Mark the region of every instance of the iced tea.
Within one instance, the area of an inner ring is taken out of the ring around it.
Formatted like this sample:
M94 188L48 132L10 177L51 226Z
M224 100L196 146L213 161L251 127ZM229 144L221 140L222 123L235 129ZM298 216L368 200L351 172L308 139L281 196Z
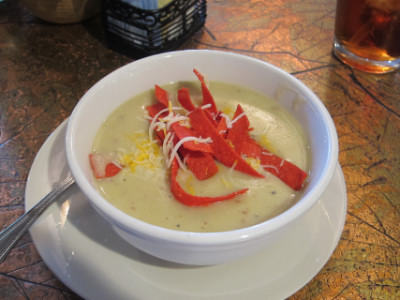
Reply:
M400 67L400 0L338 0L336 13L335 36L334 53L344 62L354 67L371 72L382 73L392 71Z

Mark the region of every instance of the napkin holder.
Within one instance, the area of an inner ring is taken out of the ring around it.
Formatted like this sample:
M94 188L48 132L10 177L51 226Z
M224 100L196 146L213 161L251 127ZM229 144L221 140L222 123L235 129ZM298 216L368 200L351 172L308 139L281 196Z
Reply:
M105 37L109 47L114 50L121 52L132 57L144 56L172 50L177 48L189 37L200 28L204 25L206 17L206 0L173 0L161 8L155 9L145 9L132 5L132 0L103 0L103 22L105 29Z

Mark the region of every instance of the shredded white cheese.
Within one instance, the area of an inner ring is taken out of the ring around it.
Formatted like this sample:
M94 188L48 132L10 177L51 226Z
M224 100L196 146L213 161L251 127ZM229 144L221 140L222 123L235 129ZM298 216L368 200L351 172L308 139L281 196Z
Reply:
M201 107L202 111L203 110L211 107L213 105L209 104L207 104L202 106Z
M167 120L166 126L167 130L169 130L171 125L174 123L183 121L187 121L189 118L187 116L177 115L173 118L171 118L168 122Z
M149 133L150 139L151 141L154 133L154 129L157 128L157 130L162 130L166 131L166 122L170 121L174 116L175 115L171 112L174 110L181 110L181 108L179 107L169 107L160 111L153 117L149 126ZM170 113L165 117L160 120L158 120L161 115L166 112Z
M279 170L276 166L270 165L262 165L263 168L267 168L274 169L275 170L277 174L279 174Z
M270 156L274 155L270 152L264 151L260 152L264 155Z
M229 116L224 113L221 113L220 116L224 118L225 118L228 130L229 129L231 129L234 123L238 121L238 120L246 115L246 113L244 112L242 113L234 119L232 121Z
M169 132L168 133L165 137L163 143L162 148L165 162L167 163L168 161L168 154L172 148L173 146L173 137L174 137L173 133Z
M167 162L167 167L170 168L172 164L174 157L178 156L177 153L179 149L183 144L184 143L188 141L195 141L199 143L212 143L212 139L209 137L204 139L202 138L198 138L193 136L190 136L183 138L177 143L176 144L173 149L172 149Z
M238 120L246 115L244 111L243 113L242 113L230 122L228 123L227 124L227 128L230 128L228 129L232 128L233 124L238 121Z

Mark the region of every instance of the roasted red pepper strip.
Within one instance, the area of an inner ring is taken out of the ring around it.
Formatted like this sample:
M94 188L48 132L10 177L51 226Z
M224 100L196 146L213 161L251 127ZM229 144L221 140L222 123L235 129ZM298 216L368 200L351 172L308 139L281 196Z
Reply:
M216 120L210 112L211 111L204 109L206 110L203 110L206 116L213 126L215 129L218 125L218 122Z
M260 158L262 150L261 146L253 139L248 134L250 127L250 123L246 115L241 115L245 112L239 104L234 115L232 127L228 130L227 139L229 139L235 147L235 149L239 154L254 158Z
M192 195L188 193L181 187L177 181L176 177L178 172L179 167L178 163L175 158L172 163L171 172L171 191L175 198L182 203L189 206L202 206L217 202L226 200L231 199L238 195L245 193L249 189L243 189L227 195L214 197L208 197L198 196Z
M113 163L109 163L106 165L105 172L105 177L111 177L117 175L121 170L121 168Z
M93 153L89 154L89 160L91 168L92 168L93 174L97 179L102 179L115 176L116 175L121 171L121 167L118 166L112 162L111 163L111 158L104 154L96 153Z
M154 117L162 110L166 108L167 107L163 104L159 102L158 102L154 104L146 107L147 113L148 111L149 116L153 118ZM166 113L162 115L164 116L168 114L168 112L164 112Z
M178 92L178 100L182 106L183 107L189 112L194 110L196 107L193 103L190 97L189 89L182 87ZM213 124L216 127L218 122L217 122L212 114L214 110L210 111L209 109L205 109L206 114L209 119ZM207 101L203 101L204 104ZM212 102L214 101L213 99Z
M221 136L226 137L227 131L227 125L226 120L223 116L219 121L217 125L216 130Z
M188 141L183 143L183 147L190 150L195 151L199 151L207 153L213 153L213 150L210 144L206 143L201 143L193 141ZM191 129L181 125L181 124L177 123L173 123L171 126L172 131L173 131L178 138L180 140L186 137L196 136L196 133Z
M294 190L300 190L307 176L307 173L292 163L277 156L271 153L264 149L254 140L250 137L246 137L242 135L237 135L237 139L232 138L232 134L228 134L228 137L231 141L237 151L246 156L256 158L260 158L260 163L265 170L273 174Z
M168 102L169 102L168 98L168 94L167 94L166 90L165 90L157 85L155 85L155 93L156 99L166 107L168 107Z
M244 173L257 177L265 177L259 173L245 161L239 153L235 151L235 149L218 133L216 129L207 117L204 111L200 108L196 108L195 110L189 113L189 117L193 128L198 135L204 137L211 137L213 142L210 144L214 151L213 156L223 164L229 167L233 167L237 170Z
M181 125L179 122L171 124L171 128L175 134L179 139L190 136L195 136L195 133L191 129ZM190 150L195 151L199 151L203 152L212 153L213 151L212 147L209 144L205 143L197 143L193 141L188 141L183 144L184 147ZM157 103L146 107L150 117L154 117L162 110L166 108L166 107L163 102L159 102ZM166 115L169 113L167 112L164 114Z
M237 120L233 123L233 126L239 127L243 129L243 130L250 131L250 122L248 119L248 118L240 104L238 104L234 115L233 120ZM243 116L240 115L244 114L243 115Z
M188 167L194 175L198 180L204 180L210 178L218 172L218 168L212 155L211 154L198 151L193 151L185 149L186 148L181 148L179 151L183 158L184 156L184 161Z
M254 140L248 134L250 124L246 115L244 115L232 124L232 128L229 130L227 138L231 141L235 148L240 154L255 158L260 158L260 162L264 169L265 170L273 174L294 190L300 190L308 174L295 165L275 155L264 149ZM245 111L238 105L233 121Z
M204 77L198 70L194 69L193 71L198 78L201 84L202 93L203 99L203 105L211 104L211 107L207 108L207 111L211 113L212 115L216 116L217 114L217 108L214 99L205 82Z
M196 107L193 103L190 97L189 89L182 87L184 88L182 88L178 90L178 100L181 105L189 112L195 109Z
M195 133L191 129L181 125L177 122L170 125L172 130L178 138L178 140L190 136L195 136ZM213 151L212 147L206 143L197 143L193 141L188 141L183 144L184 147L190 150L195 151L199 151L208 153L212 153ZM163 103L158 103L145 107L150 117L154 117L162 110L166 108ZM164 138L164 134L163 130L161 135L157 132L157 136ZM168 114L168 112L166 112L159 117L161 117Z
M201 143L194 144L192 149L198 149L195 151L194 151L181 147L178 151L184 158L188 167L192 172L196 178L200 180L204 180L209 178L219 171L217 166L211 154L206 152L213 151L209 144ZM146 107L150 117L154 117L162 110L166 108L162 103L158 102L158 103ZM173 123L170 128L175 128L181 135L184 130L188 128L182 126L178 123ZM161 144L162 144L165 138L165 134L163 130L157 130L156 133L158 137ZM174 142L175 144L179 141L178 134L177 133ZM201 153L197 153L199 149L206 150ZM194 135L193 131L189 129ZM164 113L168 115L168 112ZM186 144L184 142L183 146Z
M233 144L235 149L239 154L252 158L260 158L261 154L263 150L261 146L253 139L247 135L235 134L235 132L229 132L227 138Z
M261 164L265 170L273 174L294 190L299 191L302 187L304 182L308 175L305 171L302 170L292 163L277 156L267 152L264 149L261 156Z

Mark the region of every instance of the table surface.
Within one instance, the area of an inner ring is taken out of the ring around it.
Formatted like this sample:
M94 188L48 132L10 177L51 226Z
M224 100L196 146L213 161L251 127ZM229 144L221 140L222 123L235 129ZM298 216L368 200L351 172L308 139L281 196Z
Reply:
M317 276L289 299L377 299L400 298L400 138L400 72L378 75L356 72L332 57L332 48L335 7L335 0L277 0L273 1L211 0L207 2L208 13L205 25L182 45L181 49L215 49L245 54L271 63L294 75L312 89L324 103L332 116L338 132L340 148L339 161L343 170L347 186L348 206L344 230L335 252ZM24 213L24 194L28 173L36 154L46 139L59 124L68 117L81 96L102 77L133 59L108 48L104 42L100 16L78 24L62 25L46 23L37 18L17 1L11 0L0 1L0 228L4 228ZM12 251L6 261L0 265L0 299L80 299L54 276L41 259L28 233Z

